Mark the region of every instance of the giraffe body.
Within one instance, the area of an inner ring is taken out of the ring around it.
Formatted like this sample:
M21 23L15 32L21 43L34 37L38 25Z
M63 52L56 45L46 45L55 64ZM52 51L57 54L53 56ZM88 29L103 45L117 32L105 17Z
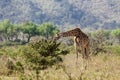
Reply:
M81 49L81 54L82 52L83 59L87 59L89 56L90 50L90 46L89 41L90 43L88 36L79 29L81 28L75 28L75 29L67 31L68 32L64 32L56 34L56 35L53 39L53 41L55 41L59 39L60 38L65 37L74 36L74 40L75 52L77 56L76 56L78 60L78 48Z

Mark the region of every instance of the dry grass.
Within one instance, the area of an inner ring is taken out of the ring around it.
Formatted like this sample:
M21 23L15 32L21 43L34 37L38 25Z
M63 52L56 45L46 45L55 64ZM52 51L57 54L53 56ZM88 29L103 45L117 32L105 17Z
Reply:
M60 70L60 72L53 71L53 73L55 73L53 78L55 77L59 79L53 79L56 80L119 80L120 78L120 57L113 55L109 55L109 56L106 54L102 54L97 56L91 57L91 61L88 61L86 69L84 67L85 64L82 63L82 59L80 57L77 64L75 62L75 55L73 54L69 54L71 55L67 55L63 64L65 66L64 68L66 69ZM51 72L50 70L51 73L48 73L52 75L52 70Z
M69 54L64 57L64 62L60 65L56 67L55 66L46 70L42 71L41 70L40 77L41 79L39 80L119 80L120 78L120 56L118 56L111 54L112 55L104 54L100 54L96 56L91 56L91 60L87 62L85 63L87 64L83 64L83 62L80 56L79 57L78 62L76 65L75 60L76 62L75 57L77 55L73 54ZM15 77L6 77L2 76L1 75L0 80L15 80L19 79ZM33 72L26 71L26 75L30 74L29 75L29 77L30 77L34 80L35 80L35 79L34 75L35 76ZM84 66L87 65L86 69L85 70Z

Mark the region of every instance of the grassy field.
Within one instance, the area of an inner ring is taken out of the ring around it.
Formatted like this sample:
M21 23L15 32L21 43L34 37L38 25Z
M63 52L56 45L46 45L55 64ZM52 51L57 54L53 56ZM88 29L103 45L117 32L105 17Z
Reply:
M111 47L106 47L107 52L103 53L102 52L95 56L91 55L89 60L86 61L82 59L80 54L76 65L76 55L75 55L73 50L71 50L71 53L63 57L63 62L59 64L44 70L41 70L39 76L39 80L119 80L120 78L120 46ZM14 74L9 75L7 74L8 70L6 67L7 56L9 54L5 54L6 56L0 56L0 80L36 80L34 71L27 70L26 69L24 74L17 72L12 73ZM8 52L6 53L13 52L11 50L17 49L13 47L12 49L11 46L9 50L9 48L4 48L8 50ZM3 49L0 51L4 52Z
M79 57L77 65L75 62L76 62L75 56L77 55L73 54L69 54L65 56L64 57L64 62L60 64L47 69L48 70L45 70L41 71L39 76L40 78L40 80L119 80L120 78L120 56L118 56L114 54L101 54L103 53L100 54L96 56L91 56L91 60L87 61L86 64L87 65L86 70L84 67L85 63L83 63L81 56L80 54ZM2 76L1 74L0 79L1 80L22 80L21 75L20 75L16 77L15 75L9 76ZM25 74L25 76L26 74L28 78L24 80L35 80L35 76L33 71L27 71L26 69Z
M43 77L44 75L43 80L119 80L120 78L120 57L113 55L101 54L97 56L93 56L91 57L91 61L88 61L88 63L86 69L84 68L83 67L82 59L80 57L77 64L75 62L75 56L74 54L70 54L66 56L62 67L61 68L57 70L53 69L48 69L48 73L46 74L47 73L43 71L42 74Z

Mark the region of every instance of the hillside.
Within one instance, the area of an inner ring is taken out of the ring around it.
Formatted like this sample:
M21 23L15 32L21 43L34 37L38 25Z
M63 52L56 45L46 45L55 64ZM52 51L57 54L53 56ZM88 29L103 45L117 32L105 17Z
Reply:
M53 22L57 25L64 26L62 27L73 26L77 26L81 25L82 28L91 28L91 27L96 29L99 28L112 29L116 28L120 28L120 0L0 0L0 21L4 20L5 19L9 19L14 23L18 23L26 21L32 21L40 24L44 22Z

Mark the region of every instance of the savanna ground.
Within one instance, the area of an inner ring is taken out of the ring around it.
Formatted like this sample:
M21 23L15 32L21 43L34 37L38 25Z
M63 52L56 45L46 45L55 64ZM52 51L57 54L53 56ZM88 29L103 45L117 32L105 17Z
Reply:
M106 52L100 52L96 55L92 55L90 56L91 60L90 60L85 64L87 65L86 70L83 66L85 65L82 60L81 55L79 55L78 63L76 65L76 55L74 53L74 49L72 46L70 49L70 54L63 56L63 62L62 62L58 64L48 68L49 69L41 70L39 76L39 80L119 80L120 78L120 46L111 46L109 47L105 47ZM5 66L6 56L2 57L4 58L0 58L0 80L35 80L35 75L34 71L30 70L25 70L24 74L17 72L12 73L14 74L8 75L7 73L8 71L6 67ZM24 76L24 79L23 78Z

